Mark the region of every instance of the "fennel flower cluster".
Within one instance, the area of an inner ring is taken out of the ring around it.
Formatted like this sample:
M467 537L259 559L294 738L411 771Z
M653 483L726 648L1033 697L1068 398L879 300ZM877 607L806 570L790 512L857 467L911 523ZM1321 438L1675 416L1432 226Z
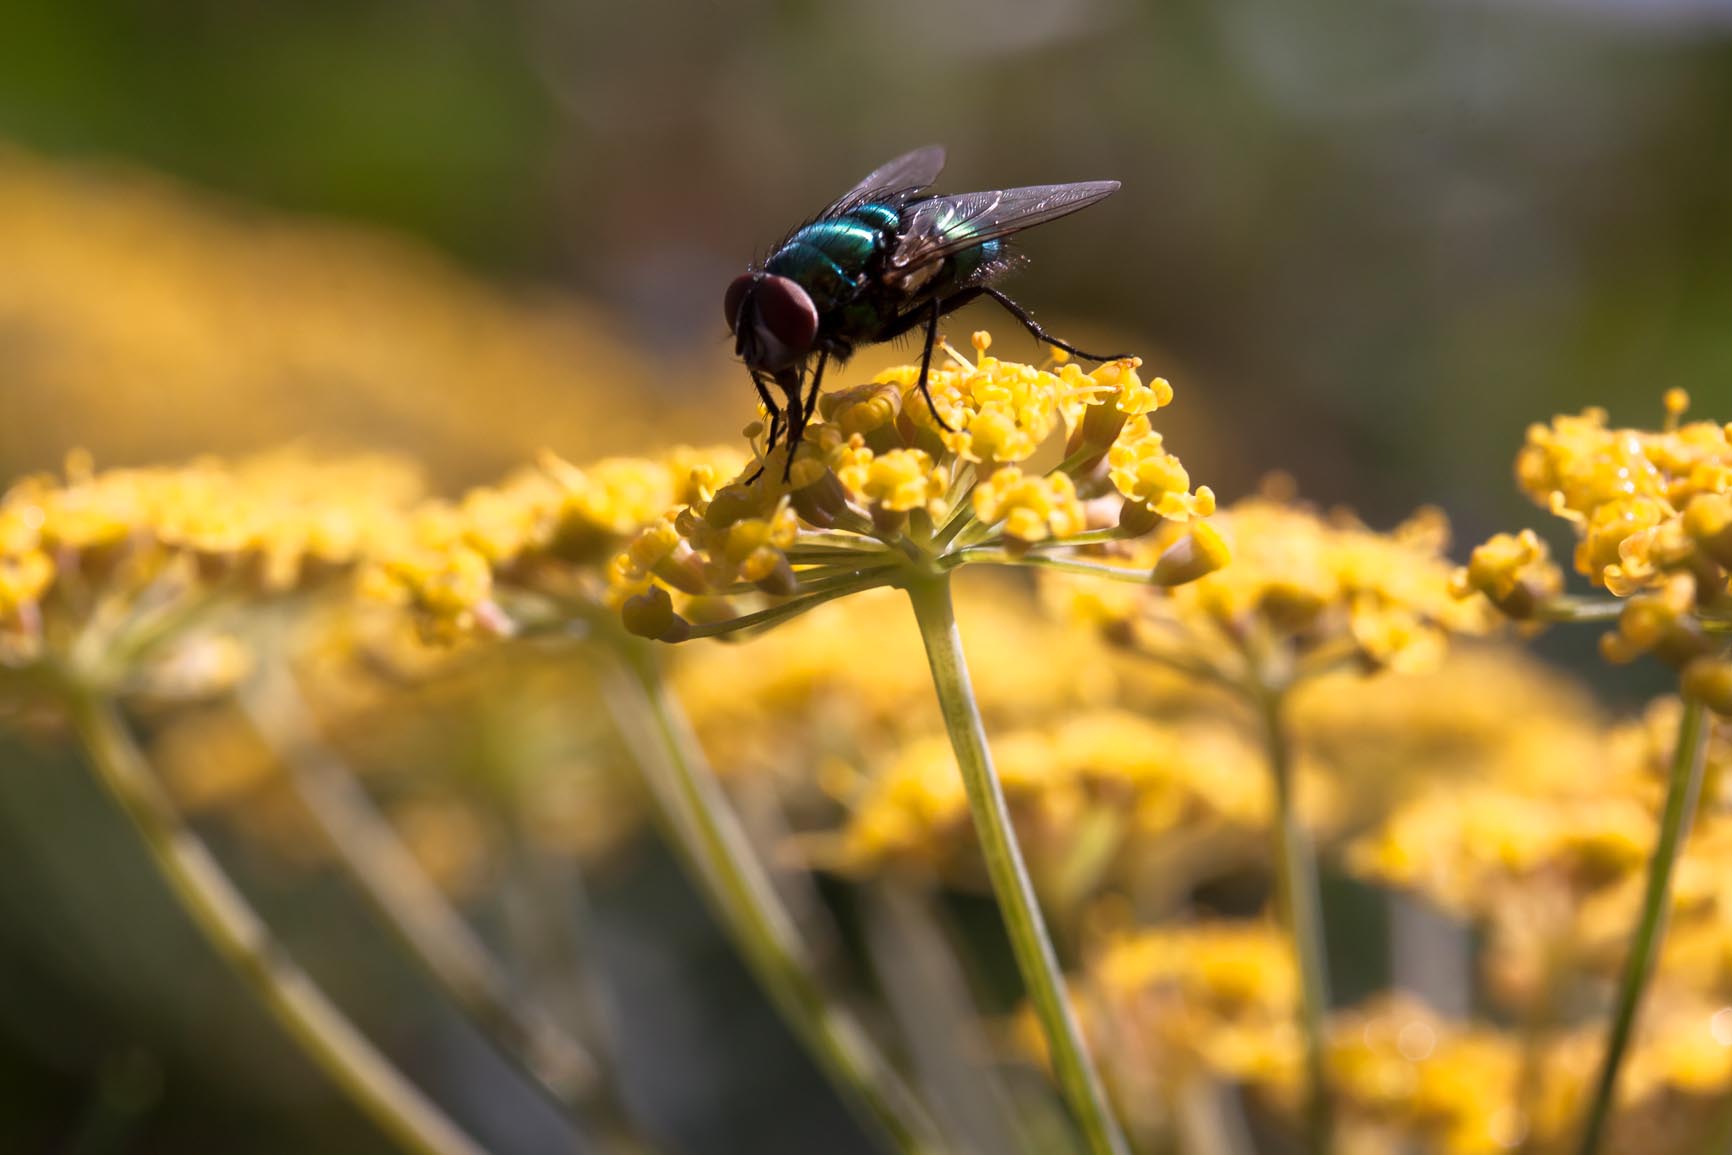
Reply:
M1389 534L1376 533L1345 512L1325 515L1294 499L1284 481L1276 480L1262 493L1225 507L1204 527L1163 526L1146 540L1101 546L1110 564L1132 568L1175 564L1174 558L1230 551L1233 564L1196 575L1196 580L1167 588L1129 589L1054 577L1049 594L1076 619L1095 625L1120 644L1164 662L1233 685L1288 681L1346 663L1364 669L1426 670L1438 665L1450 634L1485 634L1494 621L1488 604L1451 597L1447 522L1437 510L1424 510Z
M508 636L526 625L569 616L593 618L606 597L606 564L624 542L672 505L703 500L714 491L717 477L738 467L738 455L728 450L695 450L681 447L654 458L610 458L582 468L546 453L535 467L517 472L495 486L474 489L458 501L424 503L374 550L362 584L369 595L407 608L429 637L447 640L476 635Z
M177 467L95 470L87 457L74 454L62 479L45 475L20 480L0 498L0 665L17 668L52 661L63 673L100 680L126 677L136 661L174 637L199 612L229 599L281 596L320 584L355 567L372 541L393 529L420 487L415 472L388 458L316 461L296 455L267 456L231 466L211 459Z
M1265 920L1211 920L1114 932L1071 983L1071 996L1108 1075L1117 1108L1142 1143L1206 1150L1210 1132L1198 1129L1198 1105L1214 1101L1222 1085L1240 1088L1253 1123L1276 1134L1297 1130L1302 1093L1298 979L1281 932ZM1381 991L1332 1010L1325 1025L1325 1062L1340 1151L1404 1150L1434 1155L1492 1155L1527 1146L1540 1151L1568 1150L1598 1056L1598 1032L1590 1022L1533 1025L1445 1014L1405 991ZM1612 1122L1613 1151L1695 1151L1714 1123L1714 1110L1732 1080L1732 1014L1714 1002L1686 996L1665 998L1646 1018ZM1017 1043L1038 1057L1041 1047L1024 1014L1017 1020Z
M629 631L672 642L780 620L835 598L916 575L943 574L969 562L1065 566L1085 542L1142 536L1159 524L1190 524L1214 511L1209 488L1192 489L1188 474L1151 425L1150 415L1173 398L1165 380L1142 381L1136 359L1106 364L1089 373L1068 362L1049 370L993 358L987 333L974 334L974 361L945 346L947 363L933 365L929 382L938 417L917 393L918 367L903 366L820 398L819 416L799 446L780 445L730 484L675 509L632 541L613 567L614 589ZM1123 577L1164 583L1190 581L1227 560L1218 549L1207 557ZM1040 469L1033 460L1063 430L1065 458L1056 466ZM774 601L754 611L746 603Z
M1601 651L1608 660L1625 663L1650 652L1681 671L1686 692L1722 714L1732 712L1732 669L1712 635L1732 629L1732 427L1705 420L1683 421L1690 399L1679 389L1666 395L1667 420L1660 430L1610 427L1606 411L1594 408L1530 427L1515 466L1517 482L1529 498L1566 522L1578 538L1573 560L1577 572L1621 602L1616 629L1601 638ZM1564 619L1572 615L1560 599L1563 582L1542 541L1531 531L1498 535L1479 547L1456 581L1463 595L1482 592L1512 618Z

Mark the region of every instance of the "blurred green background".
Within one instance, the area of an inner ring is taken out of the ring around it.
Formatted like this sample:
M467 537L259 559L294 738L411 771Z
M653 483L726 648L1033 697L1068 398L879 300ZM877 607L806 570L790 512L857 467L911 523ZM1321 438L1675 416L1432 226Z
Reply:
M586 330L617 351L604 372L621 410L648 416L621 439L648 439L661 409L714 439L750 419L747 381L727 368L719 293L745 261L882 159L928 141L949 146L946 190L1114 176L1125 189L1101 207L1027 237L1031 264L1008 288L1062 333L1086 344L1135 347L1178 388L1172 440L1194 475L1230 498L1280 468L1318 501L1350 503L1380 526L1429 501L1449 510L1463 540L1539 518L1513 493L1508 464L1528 422L1595 403L1636 424L1657 420L1665 387L1690 389L1698 411L1725 418L1732 382L1732 5L1714 0L1536 0L1532 3L1052 0L605 4L234 0L72 3L18 0L0 28L0 143L34 165L155 186L160 173L216 218L358 226L413 280L581 314ZM378 1142L287 1055L192 941L125 950L172 921L119 830L47 750L7 746L0 929L0 1149L10 1151L374 1151ZM665 860L641 849L597 896L601 951L620 987L628 1092L694 1151L838 1151L839 1115ZM394 1040L416 1076L464 1102L499 1152L549 1150L564 1137L457 1022L391 1010L398 991L353 898L267 876L285 938L383 1029L412 1020L424 1034ZM477 437L428 380L398 380L409 401L320 405L283 404L227 449L309 438L413 450L446 486L490 477L544 440L576 457L610 448L578 439L591 414L560 412L560 392L513 395L512 436ZM40 366L36 315L0 307L0 465L10 477L94 439L105 461L191 452L210 440L197 411L176 404L173 381L115 381L148 401L105 443L99 394L81 410ZM171 989L233 1022L231 1056L204 1054L159 993ZM984 310L952 328L991 324L1012 354L1021 338ZM215 243L250 260L245 229ZM0 247L0 293L18 267Z

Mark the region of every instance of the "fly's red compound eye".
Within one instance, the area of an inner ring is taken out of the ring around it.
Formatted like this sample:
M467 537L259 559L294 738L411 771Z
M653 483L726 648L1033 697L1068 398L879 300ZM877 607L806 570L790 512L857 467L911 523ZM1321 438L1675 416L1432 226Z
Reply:
M758 284L755 303L760 323L769 334L789 352L798 355L811 349L816 339L820 319L812 299L796 282L782 276L767 276Z
M725 318L731 332L736 331L741 307L747 295L757 282L758 278L751 274L742 274L734 279L727 288L724 300Z

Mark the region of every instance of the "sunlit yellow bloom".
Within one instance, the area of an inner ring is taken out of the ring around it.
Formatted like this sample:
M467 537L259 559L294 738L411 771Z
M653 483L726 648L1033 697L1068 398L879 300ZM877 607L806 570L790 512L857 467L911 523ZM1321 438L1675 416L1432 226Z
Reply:
M1246 661L1269 662L1272 648L1287 647L1292 659L1303 662L1309 654L1352 655L1369 666L1409 670L1435 667L1448 634L1482 634L1492 622L1484 601L1461 602L1449 593L1451 570L1444 553L1448 530L1440 514L1428 510L1384 536L1343 515L1327 519L1305 506L1271 495L1236 502L1210 521L1231 546L1231 562L1172 590L1095 588L1071 578L1053 579L1049 588L1073 612L1108 629L1112 635L1155 654L1208 664L1231 681L1244 678ZM1197 552L1196 537L1181 526L1165 525L1148 538L1117 549L1111 560L1135 567L1179 564L1173 551Z
M581 468L547 453L536 468L514 474L496 487L473 490L456 503L430 501L371 544L364 587L371 595L410 606L430 635L451 637L473 632L510 633L515 625L499 599L515 593L596 607L603 602L620 546L646 526L659 525L664 511L680 503L707 500L719 474L737 467L739 458L730 452L676 448L655 459L615 458ZM771 532L754 535L742 526L725 536L719 553L739 571L760 567ZM669 526L636 542L629 569L673 566L668 559L682 540Z
M415 472L388 458L317 460L281 453L231 465L208 459L183 466L96 471L83 454L70 458L65 481L43 476L21 480L0 498L0 663L26 664L42 656L47 647L77 648L80 662L131 661L130 647L147 644L159 651L174 622L219 595L283 594L353 568L371 543L394 529L420 485Z
M1680 423L1690 399L1679 389L1666 395L1667 420L1659 431L1608 427L1606 413L1596 408L1531 427L1516 464L1517 481L1534 501L1570 522L1578 534L1575 569L1616 597L1627 599L1617 630L1601 639L1606 658L1620 663L1650 652L1681 669L1711 653L1707 629L1727 626L1732 585L1732 428L1707 421ZM1523 562L1502 538L1487 545L1504 572L1463 582L1485 590L1513 617L1530 610L1529 601L1557 601L1558 586L1548 573L1531 592L1539 598L1520 597L1505 605L1496 589L1512 585ZM1693 679L1723 710L1732 704L1708 666L1697 666Z
M738 479L676 508L629 545L613 569L614 602L630 607L628 628L665 640L730 631L734 620L767 625L834 597L971 562L1041 565L1073 559L1068 542L1087 532L1127 540L1148 532L1163 518L1188 520L1213 510L1208 489L1193 491L1181 464L1161 447L1146 415L1172 398L1166 382L1142 383L1133 360L1112 363L1087 374L1067 363L1054 372L989 356L989 335L976 333L973 362L946 346L928 381L941 424L917 389L921 369L913 364L888 370L869 384L839 389L820 399L819 416L796 448L781 444ZM1160 580L1178 583L1225 561L1225 541L1199 530L1198 564L1168 565ZM1138 477L1134 516L1098 465L1115 452ZM1058 441L1061 430L1069 431L1068 457L1056 468L1037 473L1027 463L1044 446ZM794 600L749 613L724 601L756 594ZM705 622L691 622L683 598L703 597ZM1142 580L1101 566L1103 576ZM757 423L746 431L755 439L765 427Z
M930 455L919 449L897 449L878 455L865 446L863 438L857 435L831 455L831 462L838 478L857 502L866 507L901 513L924 507L936 518L943 515L942 499L948 488L948 479L934 468Z
M1074 444L1110 445L1116 441L1127 420L1143 416L1171 403L1174 395L1171 385L1162 377L1145 384L1138 373L1136 362L1109 362L1086 374L1074 362L1060 366L1059 375L1071 391L1060 399L1060 408Z
M1030 544L1052 538L1065 538L1081 532L1086 528L1083 506L1077 495L1075 483L1068 474L1058 473L1045 476L1025 476L1020 468L1007 465L982 480L975 488L973 498L975 516L988 525L1002 523L1004 535L1017 541Z
M1562 593L1564 576L1551 559L1549 548L1531 529L1515 534L1498 534L1474 549L1468 565L1457 572L1452 581L1452 590L1459 598L1483 593L1505 615L1518 620L1531 619L1537 607Z
M1214 512L1215 504L1213 492L1204 486L1191 494L1189 476L1178 458L1165 450L1162 435L1154 430L1146 416L1137 416L1127 423L1112 444L1107 456L1112 483L1127 499L1141 503L1160 516L1178 521L1207 516Z

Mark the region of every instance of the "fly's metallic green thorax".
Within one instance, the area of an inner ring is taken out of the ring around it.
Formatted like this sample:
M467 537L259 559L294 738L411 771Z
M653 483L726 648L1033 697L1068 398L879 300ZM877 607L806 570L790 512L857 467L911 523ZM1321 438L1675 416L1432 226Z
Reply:
M965 222L952 223L943 235L945 240L965 244L943 260L919 267L912 275L892 268L888 257L901 238L903 212L888 204L861 204L832 219L815 221L796 230L765 263L765 272L790 278L805 288L821 314L835 311L839 334L855 340L869 339L873 331L911 304L957 289L1002 258L1004 242L996 238L966 246L972 228ZM893 289L898 297L884 300L874 289Z
M992 283L1011 267L1005 251L1011 235L1087 207L1118 189L1117 182L1099 181L986 191L947 196L927 192L943 167L943 149L931 147L913 151L878 168L788 237L759 269L746 271L730 284L723 304L738 353L746 363L770 419L768 450L776 445L785 418L790 442L797 445L816 405L819 384L828 360L845 361L858 346L889 340L921 328L926 332L918 387L924 396L940 318L980 296L993 299L1012 313L1036 338L1085 358L1101 361L1052 337ZM768 392L772 385L785 395L785 409ZM783 464L786 480L794 457L790 453Z
M857 293L875 255L882 251L891 235L887 230L850 218L815 222L798 229L765 264L765 272L790 278L806 289L820 313L847 304Z

